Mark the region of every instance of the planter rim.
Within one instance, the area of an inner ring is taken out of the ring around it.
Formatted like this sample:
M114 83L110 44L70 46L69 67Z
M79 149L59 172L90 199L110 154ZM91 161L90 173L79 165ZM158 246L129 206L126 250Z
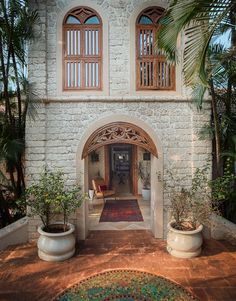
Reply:
M198 233L202 231L203 227L203 225L201 224L196 228L198 229L188 231L180 230L175 229L172 225L174 222L175 221L170 221L172 222L169 222L167 226L168 226L168 229L176 233L189 235Z
M41 236L42 235L50 237L58 237L65 236L74 232L75 228L75 226L73 224L69 223L67 223L67 227L68 225L70 229L64 232L58 233L50 233L43 230L42 230L44 226L45 225L40 225L38 228L38 232ZM54 225L58 224L59 225L63 225L63 223L61 222L56 222L52 224Z

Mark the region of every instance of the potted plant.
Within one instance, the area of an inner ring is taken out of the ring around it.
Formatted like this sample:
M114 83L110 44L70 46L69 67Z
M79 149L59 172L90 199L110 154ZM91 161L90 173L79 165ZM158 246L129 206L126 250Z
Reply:
M138 169L139 178L141 179L142 185L142 196L143 200L145 200L149 201L150 199L150 167L146 161L144 162L139 162Z
M211 215L214 211L218 213L218 206L212 202L207 174L208 167L204 167L203 169L196 169L191 185L188 189L182 188L176 192L176 188L180 179L177 181L172 181L173 186L170 192L170 196L171 203L169 207L171 215L171 221L168 225L167 246L167 251L173 256L181 258L190 258L198 256L201 252L202 241L202 235L203 225L208 225L210 222Z
M81 189L78 186L68 187L65 184L63 173L59 172L45 171L40 175L39 181L33 184L26 189L26 203L29 207L29 215L32 216L38 215L41 219L42 225L37 228L40 235L37 245L38 245L38 254L41 259L48 261L62 261L71 257L75 251L75 238L73 233L75 229L74 225L70 224L68 220L69 215L77 209L82 203L85 198L84 194L81 193ZM62 218L62 222L54 222L59 215Z

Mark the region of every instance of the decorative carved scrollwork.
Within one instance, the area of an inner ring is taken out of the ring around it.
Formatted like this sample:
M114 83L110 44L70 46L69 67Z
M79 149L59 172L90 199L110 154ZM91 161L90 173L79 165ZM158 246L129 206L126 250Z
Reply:
M110 123L96 130L88 139L83 149L82 158L85 158L88 154L102 146L111 144L120 143L131 144L139 146L145 149L150 152L157 157L157 150L155 145L153 141L149 135L142 129L137 126L130 123L124 122L113 122L115 123Z

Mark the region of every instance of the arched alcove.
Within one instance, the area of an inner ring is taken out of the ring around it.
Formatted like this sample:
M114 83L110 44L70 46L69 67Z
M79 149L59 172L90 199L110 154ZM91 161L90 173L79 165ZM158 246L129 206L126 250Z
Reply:
M145 142L145 149L148 149L151 153L151 205L150 228L153 234L157 238L163 238L163 183L161 180L163 177L163 155L162 146L157 134L150 125L138 118L120 114L114 114L95 121L86 129L85 129L81 139L78 141L77 158L77 178L78 182L83 188L86 193L88 190L88 155L94 148L99 147L100 143L109 143L105 138L105 142L99 141L98 137L107 130L114 126L115 128L119 129L127 130L127 124L133 132L132 136L136 131ZM85 203L84 207L77 213L77 227L79 230L79 239L85 239L88 233L89 226L88 225L88 203ZM122 133L118 134L117 139L121 139ZM116 135L112 136L115 140ZM134 143L142 143L137 141Z

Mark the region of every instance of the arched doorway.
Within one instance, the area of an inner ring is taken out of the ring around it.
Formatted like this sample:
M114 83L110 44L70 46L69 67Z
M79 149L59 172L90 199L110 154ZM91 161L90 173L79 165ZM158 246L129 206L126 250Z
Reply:
M163 157L161 144L154 130L147 124L140 119L124 115L116 115L108 116L93 123L85 132L80 142L77 154L77 175L78 181L83 187L85 192L89 190L88 163L89 163L88 156L101 147L106 147L111 145L126 144L141 148L151 153L150 159L151 179L151 199L150 203L151 209L150 224L150 228L156 238L163 238L163 185L161 180L163 172ZM85 204L83 210L80 214L79 227L82 228L83 235L80 235L80 238L86 237L89 228L88 213L88 204Z

